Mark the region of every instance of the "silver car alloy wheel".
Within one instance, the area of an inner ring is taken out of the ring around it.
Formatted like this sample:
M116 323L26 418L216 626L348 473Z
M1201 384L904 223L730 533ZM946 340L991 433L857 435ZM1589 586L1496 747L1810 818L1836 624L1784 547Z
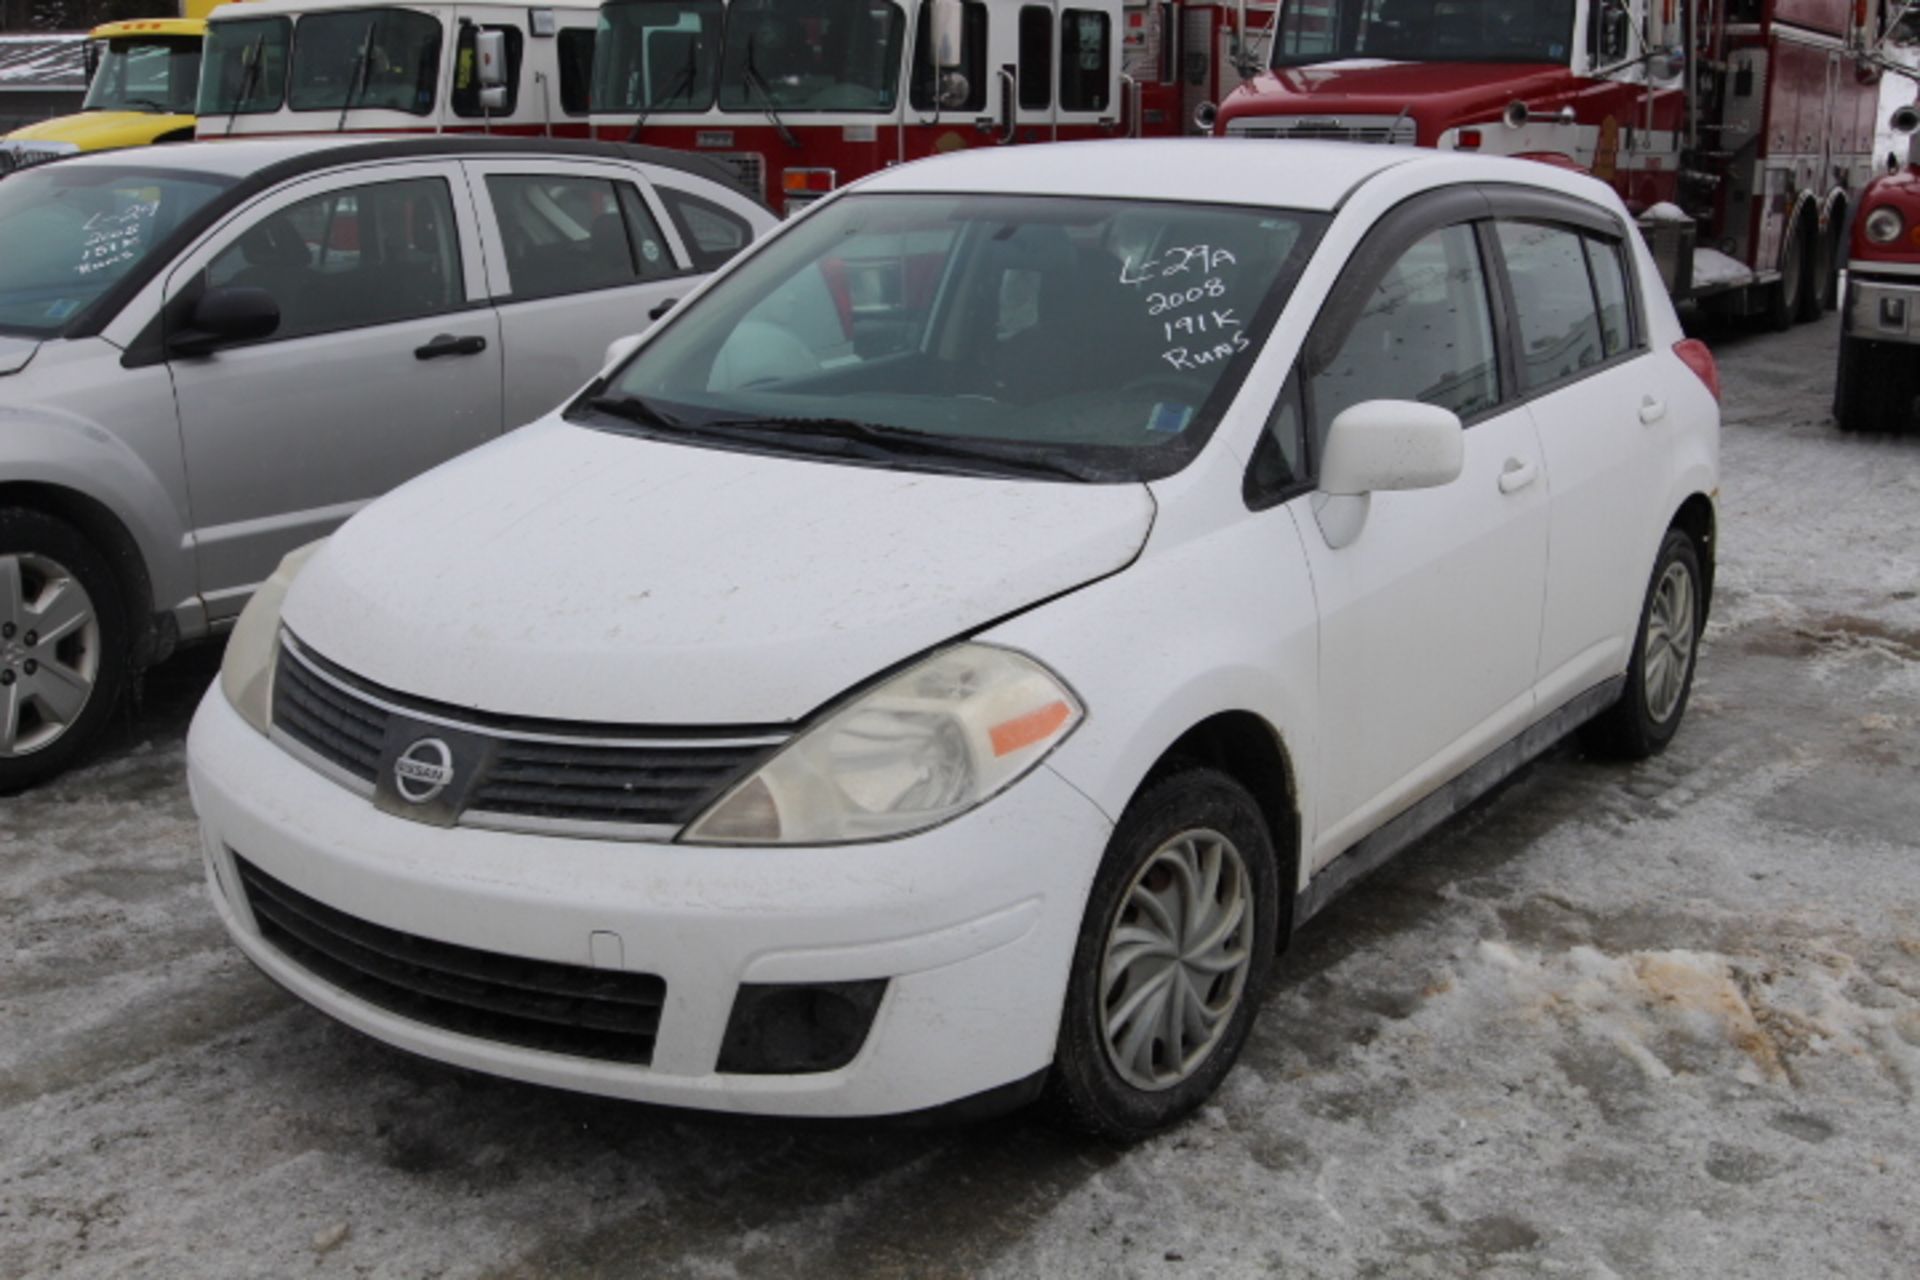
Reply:
M1670 563L1656 588L1651 607L1642 658L1643 686L1647 713L1655 723L1664 724L1672 717L1681 699L1693 659L1697 615L1693 575L1683 563Z
M101 667L101 626L92 599L76 577L57 561L32 553L0 555L0 758L24 756L47 747L64 735L82 715L92 696Z
M1251 964L1254 933L1253 888L1241 853L1231 840L1214 830L1193 829L1170 838L1142 864L1109 923L1100 972L1100 1031L1109 1062L1125 1082L1144 1091L1172 1088L1193 1075L1220 1041L1242 998Z

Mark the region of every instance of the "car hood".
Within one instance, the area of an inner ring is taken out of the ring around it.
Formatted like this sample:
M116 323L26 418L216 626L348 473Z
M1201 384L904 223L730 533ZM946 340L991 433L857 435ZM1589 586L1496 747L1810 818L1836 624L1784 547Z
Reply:
M133 111L96 110L74 114L22 127L5 136L8 140L34 144L53 143L70 143L83 152L147 144L164 134L193 128L195 116Z
M0 333L0 376L16 373L28 364L40 345L39 340Z
M514 715L632 725L768 724L794 721L889 667L958 635L1124 567L1139 551L1153 522L1154 502L1145 485L1095 485L933 475L701 448L624 436L547 419L455 461L375 502L348 522L294 583L282 614L288 627L319 654L385 687L464 708Z

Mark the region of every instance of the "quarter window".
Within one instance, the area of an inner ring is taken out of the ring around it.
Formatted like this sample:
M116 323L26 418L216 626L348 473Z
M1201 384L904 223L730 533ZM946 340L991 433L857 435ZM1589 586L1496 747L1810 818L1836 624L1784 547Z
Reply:
M752 240L752 229L746 221L715 203L670 186L658 185L656 190L687 246L695 271L708 272L719 269Z
M260 287L274 298L282 313L275 340L370 326L450 311L464 303L457 226L447 184L439 179L419 179L333 190L263 217L211 261L205 274L211 287Z
M1511 283L1522 352L1521 377L1526 389L1534 390L1576 374L1601 362L1608 355L1581 234L1566 228L1530 223L1500 222L1498 234Z
M517 300L625 286L674 274L676 269L655 222L630 184L587 178L523 175L488 175L486 182L503 240L511 290Z
M1486 278L1473 228L1465 223L1431 233L1409 248L1379 279L1345 335L1328 335L1337 345L1323 351L1319 334L1309 345L1311 419L1316 451L1338 414L1360 402L1382 399L1418 401L1449 409L1465 419L1496 406L1500 397L1496 350Z
M1042 110L1052 104L1052 9L1028 5L1020 10L1018 32L1018 104L1021 109Z
M1585 246L1597 299L1605 354L1610 358L1627 350L1632 344L1631 324L1632 317L1628 302L1627 284L1619 246L1587 237Z
M1063 10L1061 20L1060 103L1063 111L1099 112L1107 109L1110 36L1110 20L1107 14L1095 10Z

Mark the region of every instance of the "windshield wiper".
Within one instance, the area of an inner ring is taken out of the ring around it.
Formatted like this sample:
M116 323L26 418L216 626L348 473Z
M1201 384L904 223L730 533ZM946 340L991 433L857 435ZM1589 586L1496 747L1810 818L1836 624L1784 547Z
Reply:
M353 107L356 99L370 80L371 76L375 32L378 22L376 18L369 22L365 39L361 47L336 127L336 133L343 132L348 115Z
M754 36L749 34L744 65L744 76L749 86L757 90L766 102L765 113L782 139L790 148L800 149L801 143L775 110L775 98L756 63Z
M165 104L146 98L129 97L123 99L124 104L135 107L150 113L167 114L170 112Z
M686 429L688 425L685 421L658 408L646 399L631 395L597 395L584 402L591 409L641 425L676 430Z
M260 78L264 44L266 37L264 32L258 36L243 56L243 66L241 80L229 111L225 134L230 136L247 97L252 93Z
M689 431L725 433L737 437L763 439L776 445L796 437L857 443L892 459L912 456L987 465L999 470L1048 475L1087 483L1100 478L1098 471L1065 458L1033 453L1030 445L1010 448L972 439L910 430L844 418L767 416L718 419L689 424Z
M627 138L628 143L640 143L643 129L650 115L660 106L679 98L690 99L694 83L698 76L697 45L689 42L687 60L676 79L662 98L648 100L631 129Z

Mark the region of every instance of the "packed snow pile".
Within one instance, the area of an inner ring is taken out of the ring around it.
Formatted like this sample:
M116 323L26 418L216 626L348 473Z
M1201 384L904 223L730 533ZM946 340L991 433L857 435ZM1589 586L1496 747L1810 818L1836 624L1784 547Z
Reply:
M1701 247L1695 249L1692 271L1692 282L1696 288L1711 286L1742 284L1752 279L1753 273L1749 267L1728 255L1710 248Z

